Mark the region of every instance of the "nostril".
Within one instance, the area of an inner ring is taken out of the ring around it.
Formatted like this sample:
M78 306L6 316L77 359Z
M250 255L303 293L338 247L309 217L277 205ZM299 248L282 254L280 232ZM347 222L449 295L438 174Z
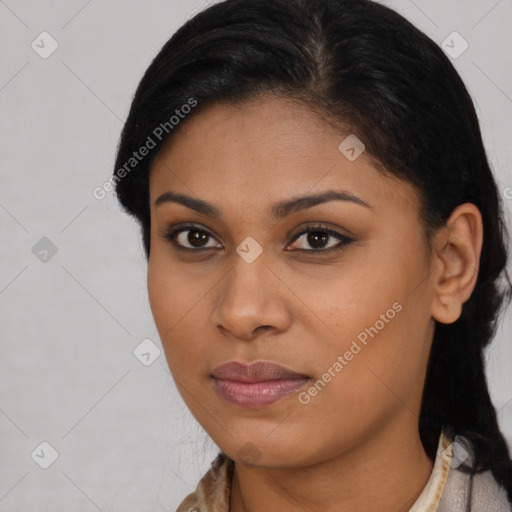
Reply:
M256 332L260 329L269 329L273 327L269 325L261 325L263 326L258 326L255 330L254 328L254 332Z

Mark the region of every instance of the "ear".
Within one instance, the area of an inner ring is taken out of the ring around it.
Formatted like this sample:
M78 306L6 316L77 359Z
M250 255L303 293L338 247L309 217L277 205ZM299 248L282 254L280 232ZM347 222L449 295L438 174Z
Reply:
M473 203L464 203L454 210L444 226L436 234L434 238L434 264L433 283L434 289L431 313L433 318L439 322L447 324L455 322L460 316L463 303L469 299L477 282L483 239L483 230L481 213Z

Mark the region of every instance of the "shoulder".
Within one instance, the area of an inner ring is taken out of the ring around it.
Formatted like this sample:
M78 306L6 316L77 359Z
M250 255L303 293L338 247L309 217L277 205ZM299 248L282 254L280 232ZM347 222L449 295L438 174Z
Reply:
M466 505L471 495L471 506L470 510L473 512L512 512L512 507L507 497L505 489L498 484L490 471L474 474L471 484L471 476L463 471L452 469L446 491L441 502L439 512L466 511Z
M462 436L456 436L453 444L459 446L465 457L463 461L454 457L450 468L445 490L439 506L438 512L466 512L468 502L471 501L470 512L512 512L512 506L508 500L506 491L496 480L490 470L476 473L471 477L470 468L473 458L473 454L470 443Z
M181 503L176 510L176 512L228 512L232 473L233 471L233 461L221 452L212 463L210 469L206 472L197 485L196 490L187 496Z
M507 497L505 489L498 484L490 471L487 471L476 475L475 474L473 486L473 502L477 512L479 510L485 511L489 510L495 512L512 512L512 507Z

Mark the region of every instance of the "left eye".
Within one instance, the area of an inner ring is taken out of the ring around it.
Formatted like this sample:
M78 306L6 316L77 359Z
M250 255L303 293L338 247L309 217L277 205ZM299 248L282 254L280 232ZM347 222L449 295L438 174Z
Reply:
M343 248L346 245L354 241L353 240L337 232L325 227L317 226L310 226L296 237L290 247L303 251L312 252L326 252ZM300 239L314 249L304 248L304 243L302 248L299 243Z

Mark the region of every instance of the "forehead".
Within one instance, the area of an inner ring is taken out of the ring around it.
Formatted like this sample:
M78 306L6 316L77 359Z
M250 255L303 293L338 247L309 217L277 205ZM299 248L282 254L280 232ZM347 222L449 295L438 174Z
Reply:
M245 206L259 209L272 202L312 192L317 193L334 188L347 190L380 209L387 207L404 210L419 210L417 193L412 185L389 174L385 175L374 167L364 151L355 161L348 158L342 143L346 140L353 142L353 135L334 128L312 110L286 99L271 97L265 97L238 105L216 103L198 111L180 127L156 157L150 174L150 198L152 207L157 197L168 189L199 197L215 204L238 203L243 197Z

